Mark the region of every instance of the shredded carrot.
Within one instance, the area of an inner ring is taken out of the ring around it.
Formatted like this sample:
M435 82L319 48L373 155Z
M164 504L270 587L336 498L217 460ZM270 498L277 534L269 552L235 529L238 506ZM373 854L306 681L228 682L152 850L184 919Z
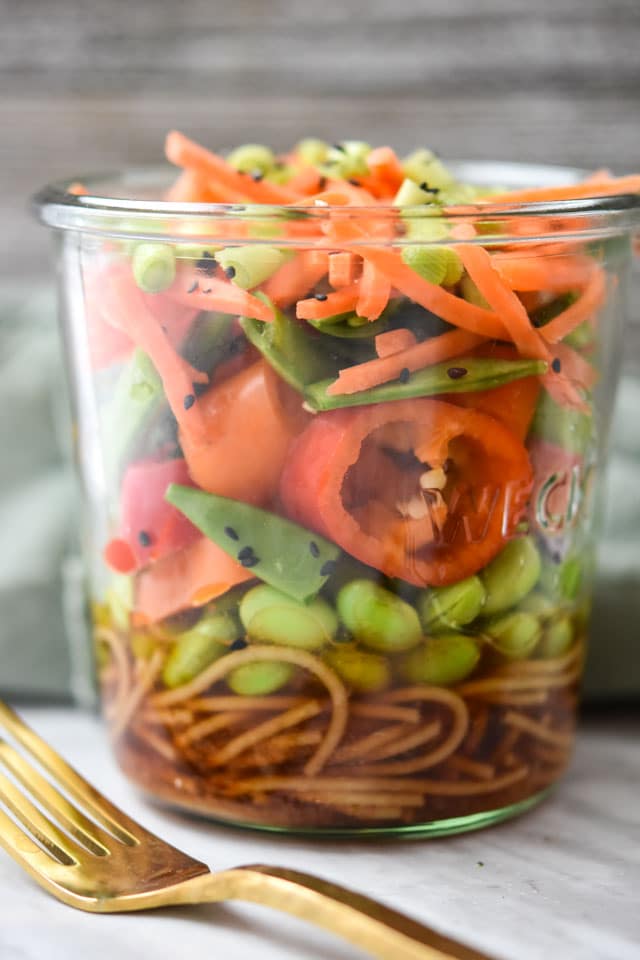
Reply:
M630 194L640 192L640 175L631 175L626 177L614 178L604 177L598 180L590 178L586 181L574 184L534 188L508 192L487 198L487 203L526 203L562 201L576 199L586 199L617 194Z
M464 330L453 330L416 344L390 356L375 359L341 370L336 381L327 388L328 395L339 395L356 393L395 379L406 369L412 372L430 365L464 354L484 342L484 338Z
M190 169L184 169L166 193L164 199L169 202L205 203L210 202L227 202L228 196L225 191L213 189L206 179L200 172Z
M372 321L379 317L387 305L391 291L391 283L384 274L380 273L376 267L369 261L364 263L356 308L356 313L360 316Z
M304 197L320 192L323 177L313 166L305 166L300 168L296 174L291 178L287 184L287 189L299 196Z
M560 368L559 372L573 382L584 389L589 390L594 386L598 378L597 370L583 357L575 350L566 344L556 343L553 348L554 361Z
M491 256L484 247L468 244L459 244L456 249L467 271L481 294L502 319L509 330L510 336L522 355L544 359L549 359L549 352L540 335L533 327L524 306L494 267Z
M371 150L367 157L367 165L372 174L377 180L385 185L389 194L395 194L399 188L404 178L402 166L394 150L388 146L382 146Z
M298 301L296 310L296 314L299 319L312 320L321 320L334 315L354 310L358 301L359 293L359 287L356 283L332 293L324 295L325 299L321 300L313 298Z
M328 258L328 277L330 285L335 289L347 286L353 284L356 278L356 259L354 255L347 251L342 251L331 253Z
M172 131L166 136L165 151L168 160L178 166L200 172L208 182L226 191L227 199L233 202L238 198L263 203L289 204L298 199L296 193L287 188L264 180L256 181L249 175L239 172L232 167L221 157L196 143L177 131Z
M579 299L572 304L541 328L541 334L548 343L556 343L564 338L582 323L590 319L600 307L604 301L606 292L606 278L603 269L597 268Z
M521 292L538 292L542 290L557 292L584 286L591 278L596 268L593 259L587 257L547 256L536 250L534 254L510 253L496 253L492 259L493 265L508 285L514 290Z
M324 251L311 249L303 251L294 258L286 263L274 274L269 278L263 286L263 292L279 307L283 309L291 306L306 295L327 273L328 254Z
M236 315L248 316L267 322L273 321L273 313L270 307L261 300L239 287L235 287L232 283L198 273L197 268L186 264L180 264L177 269L175 280L165 294L170 299L178 303L190 305L195 309L214 311Z
M378 358L383 359L413 347L416 343L416 338L413 332L407 328L399 328L394 330L390 330L376 336L375 339L375 347Z
M67 192L76 196L83 196L88 194L88 190L85 185L77 181L70 184L67 188Z

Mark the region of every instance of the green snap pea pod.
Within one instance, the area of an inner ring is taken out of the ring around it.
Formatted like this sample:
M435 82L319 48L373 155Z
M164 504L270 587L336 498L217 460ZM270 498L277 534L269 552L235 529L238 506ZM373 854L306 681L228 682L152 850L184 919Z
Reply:
M456 252L449 247L438 245L408 245L403 248L401 256L404 262L424 279L433 284L451 286L458 282L462 276L464 269L462 262Z
M366 159L371 150L371 146L363 141L355 141L347 140L333 146L329 147L323 162L323 168L328 175L340 177L344 179L356 178L361 175L365 175L369 172Z
M421 369L404 378L352 394L331 395L326 392L334 381L329 379L313 383L305 389L305 396L308 404L314 411L320 411L420 397L488 390L522 378L543 374L547 368L545 361L489 359L465 357ZM453 368L455 372L453 378L449 373Z
M133 251L131 263L134 278L139 288L146 293L154 294L161 292L169 287L175 279L176 269L176 260L173 246L169 244L152 242L141 242L136 245Z
M423 204L434 203L434 194L428 187L426 183L422 187L411 178L405 178L397 192L393 200L393 205L398 207L413 206L418 206Z
M531 437L541 439L561 447L569 452L580 456L584 454L593 438L594 432L593 420L590 415L558 405L547 393L543 392L540 397L530 431Z
M544 630L538 653L542 658L553 658L561 656L569 650L573 642L573 626L571 620L567 615L550 622Z
M540 555L531 537L521 537L510 542L506 546L482 572L481 576L486 592L483 614L489 616L504 612L517 605L531 591L538 581L541 570L541 562Z
M272 661L247 663L230 671L226 678L227 685L235 693L241 696L264 696L275 692L283 687L290 681L294 674L294 668L287 663Z
M417 601L418 609L423 626L427 632L444 629L453 630L472 622L482 611L486 595L484 586L479 577L473 576L448 586L430 589L420 594Z
M190 681L216 660L227 652L230 645L238 636L238 626L234 618L229 613L222 613L201 619L194 627L179 636L164 665L162 676L165 687L174 688Z
M534 615L523 612L512 612L489 622L485 628L485 635L493 647L506 658L515 660L527 658L533 652L541 638L541 626L539 620Z
M414 608L394 594L370 580L357 579L342 587L337 596L337 608L340 619L356 640L369 649L383 653L399 652L411 649L421 641L422 630L418 616Z
M227 314L204 312L197 317L183 343L181 350L182 355L191 365L204 372L211 373L214 368L234 355L237 350L241 349L243 339L240 334L234 333L234 319Z
M244 144L234 149L226 158L227 162L236 169L242 172L249 173L257 172L261 174L266 174L273 166L275 162L275 156L272 150L267 146L260 144Z
M391 683L391 673L389 663L384 657L359 650L349 646L333 647L323 657L329 665L352 690L361 693L375 693L385 688Z
M471 637L458 633L450 633L426 638L425 642L409 653L402 663L401 670L404 678L411 683L421 683L439 686L451 686L461 682L474 671L480 658L479 644Z
M326 335L343 339L371 339L389 328L391 320L390 316L383 314L376 320L372 322L358 316L354 313L345 313L321 320L307 320L306 322L317 330Z
M419 184L426 183L428 187L437 190L455 184L455 178L433 152L425 148L419 148L405 158L402 165L405 176Z
M316 595L334 570L340 551L337 546L319 535L277 515L239 501L172 483L167 490L166 499L185 515L205 535L257 577L294 599L304 601Z
M234 284L244 289L252 289L265 281L285 263L293 257L294 253L290 251L286 251L274 246L263 244L251 244L242 246L229 247L219 250L216 254L216 260Z
M261 293L255 294L273 307L274 319L270 324L251 318L242 318L240 322L247 339L258 349L268 363L288 384L301 393L305 390L306 385L319 378L337 374L340 361L321 345L311 340L304 327L279 310Z
M306 604L292 599L269 585L261 585L250 590L243 598L240 605L240 618L250 639L257 642L279 644L309 650L316 650L326 645L335 635L338 629L338 618L331 606L324 599L319 597Z
M436 243L450 237L452 223L442 217L441 209L432 198L432 204L420 208L412 207L406 211L401 211L400 215L404 225L404 230L406 238L412 241L419 241L425 243Z

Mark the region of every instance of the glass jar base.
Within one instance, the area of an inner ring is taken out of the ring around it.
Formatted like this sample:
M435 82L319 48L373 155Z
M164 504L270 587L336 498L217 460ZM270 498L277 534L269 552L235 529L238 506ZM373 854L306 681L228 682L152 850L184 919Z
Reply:
M143 790L144 795L155 804L159 805L209 821L218 825L238 829L280 834L303 836L321 840L340 837L351 839L365 838L410 839L432 839L455 835L482 829L519 816L545 800L553 789L552 785L527 798L503 807L461 816L436 820L420 824L372 827L305 827L283 826L245 821L240 819L215 817L188 803L178 804Z

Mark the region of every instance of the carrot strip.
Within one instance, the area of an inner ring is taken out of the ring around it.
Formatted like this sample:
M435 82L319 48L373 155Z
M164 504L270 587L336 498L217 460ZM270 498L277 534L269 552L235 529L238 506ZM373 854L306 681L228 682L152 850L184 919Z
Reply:
M556 343L562 340L582 323L587 320L597 311L604 301L606 292L606 278L603 270L598 268L585 288L580 298L548 323L542 327L540 332L546 341L550 343Z
M550 370L541 377L542 384L552 398L557 404L586 414L590 413L591 408L574 384L565 377Z
M180 426L194 436L205 438L206 424L194 393L194 384L208 382L207 375L197 370L176 353L160 323L146 305L143 294L130 280L128 273L112 271L102 293L102 303L103 315L112 325L124 330L141 349L150 356L159 375L170 407Z
M306 197L318 193L321 189L323 179L322 175L312 166L305 166L300 168L296 174L291 178L286 186L291 191L297 195Z
M331 253L328 258L328 277L330 285L334 288L340 288L353 284L356 278L356 259L353 254L347 251L342 251Z
M533 188L509 192L489 197L485 202L489 204L500 203L515 203L548 202L578 199L586 199L616 194L635 193L640 192L640 175L631 175L625 177L615 178L589 179L584 182L559 186Z
M387 305L391 291L391 284L384 274L380 273L374 265L368 261L364 263L362 275L359 287L359 293L356 305L356 313L360 316L372 321L379 317Z
M192 202L196 203L217 202L228 202L228 195L221 190L215 191L201 173L191 169L184 169L166 193L164 199L168 202Z
M594 261L588 257L543 256L537 252L533 255L525 255L496 253L492 259L493 265L505 281L513 290L535 292L542 290L561 291L583 286L588 282L595 269Z
M211 181L228 191L239 193L246 199L266 203L289 204L295 202L297 195L287 188L264 180L256 182L248 174L244 174L231 167L223 158L191 140L177 131L172 131L166 136L165 151L168 160L177 166L198 171L204 176L207 181Z
M375 339L375 347L378 358L383 359L408 349L415 345L417 341L413 332L407 328L399 328L394 330L390 330L376 336Z
M297 305L296 314L299 319L312 320L321 320L331 316L354 310L359 296L359 288L357 284L353 285L326 295L326 299L321 301L315 298L300 300Z
M273 321L273 312L270 307L257 297L229 282L199 274L196 267L180 264L177 269L175 280L170 288L165 292L165 296L175 302L191 306L195 309L214 311L236 315L248 316L267 322Z
M283 309L291 306L306 295L327 273L328 266L327 262L328 256L325 251L311 249L303 251L293 259L286 263L262 285L263 292L279 307Z
M509 287L493 265L491 256L483 247L467 244L459 244L456 249L468 273L482 295L503 320L509 331L511 338L522 355L545 359L549 359L549 352L540 335L533 327L524 306Z
M453 330L416 344L390 356L375 359L341 370L336 381L327 388L327 394L332 395L350 394L366 390L395 379L406 369L412 372L429 365L444 361L468 352L481 344L485 338L464 330Z
M404 178L404 173L400 162L394 150L388 146L382 146L371 150L367 157L367 165L372 174L387 187L389 193L395 194L399 188Z
M88 190L85 185L77 181L70 184L67 188L67 193L72 194L76 196L83 196L88 195Z

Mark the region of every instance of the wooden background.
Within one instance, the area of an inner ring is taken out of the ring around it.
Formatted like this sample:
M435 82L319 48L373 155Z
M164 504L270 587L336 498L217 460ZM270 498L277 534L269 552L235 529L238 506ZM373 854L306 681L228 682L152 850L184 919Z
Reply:
M306 132L334 139L349 136L394 143L402 149L428 143L445 156L567 162L590 167L609 165L620 172L640 168L640 0L319 0L313 3L287 0L0 0L0 202L6 246L0 258L0 275L8 277L42 276L48 268L46 233L31 221L25 207L30 193L50 178L159 159L165 130L175 125L215 146L257 139L284 146Z

